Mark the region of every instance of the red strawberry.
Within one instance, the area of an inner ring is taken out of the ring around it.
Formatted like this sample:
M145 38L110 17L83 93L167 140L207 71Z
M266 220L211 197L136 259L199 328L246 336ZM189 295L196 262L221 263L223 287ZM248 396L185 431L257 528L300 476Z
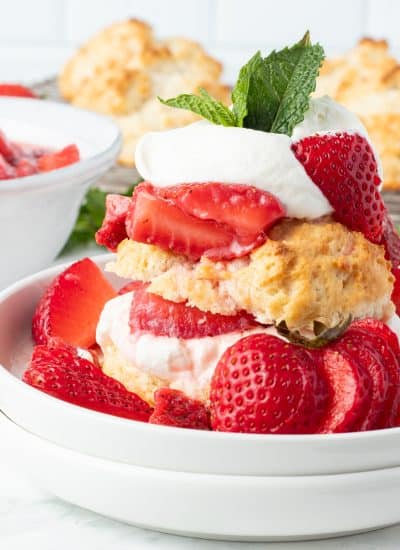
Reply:
M389 387L386 402L382 410L381 417L377 428L393 427L396 421L395 417L400 404L400 351L397 336L389 327L379 320L368 318L354 322L348 330L349 333L354 332L362 333L366 345L373 346L373 349L381 356L389 377Z
M385 248L386 254L386 258L391 261L393 269L395 269L400 266L400 236L392 220L388 211L385 211L383 222L383 234L381 244L383 244Z
M335 218L349 229L362 232L371 242L379 244L382 238L385 213L385 207L378 188L380 181L377 171L377 164L372 149L365 138L357 134L337 133L338 134L316 135L305 138L293 144L292 149L296 157L303 166L311 179L321 190L332 206L335 212Z
M359 365L358 361L344 351L338 351L334 345L325 347L319 352L314 352L315 359L319 361L319 365L327 380L331 391L331 399L325 415L318 429L318 433L336 433L353 431L365 418L369 411L371 400L371 380L369 374Z
M89 259L85 258L73 264L54 279L41 298L34 314L32 328L33 336L36 343L41 344L47 344L51 338L57 337L72 345L83 347L89 347L95 343L95 335L98 319L105 303L116 296L116 292L104 277L99 268Z
M0 83L0 96L12 96L17 97L36 98L38 97L34 92L25 86L19 85L21 84L16 84Z
M120 295L128 293L143 288L144 284L146 286L144 282L138 281L131 281L125 285L118 291L118 295Z
M0 131L0 155L4 157L4 158L7 162L11 162L14 160L15 156L15 152L13 146L9 141L5 135L4 132Z
M393 273L395 279L394 281L394 285L391 297L391 299L395 306L397 315L400 315L400 266L396 266L398 267L392 269L392 273Z
M350 327L352 329L362 329L369 333L373 333L375 334L387 342L391 348L394 354L400 359L400 348L399 341L397 336L386 324L379 320L372 318L363 318L365 319L360 319L353 322Z
M177 303L164 299L157 295L147 292L145 283L139 288L139 283L135 282L136 287L133 295L130 316L130 328L132 333L140 331L148 331L158 336L164 336L175 337L184 339L214 336L235 331L243 331L253 328L257 325L252 316L244 312L229 316L204 312L197 308L189 306L184 303Z
M106 213L101 227L97 232L95 237L97 244L104 246L113 252L115 252L119 243L127 237L127 234L125 224L128 208L131 202L131 198L119 195L109 194L106 198Z
M204 430L210 430L209 414L204 404L197 400L190 398L182 392L178 390L167 388L161 388L155 392L155 403L154 410L149 420L150 423L185 428Z
M70 145L54 153L49 153L42 156L38 159L38 167L39 171L43 172L50 171L68 166L69 165L77 162L80 160L80 156L79 151L76 145Z
M64 343L54 342L48 346L43 345L35 346L30 364L23 376L23 381L32 386L52 396L86 408L113 415L146 422L151 414L151 407L137 395L128 391L121 383L105 375L99 367L90 361L79 356L76 349Z
M127 233L132 240L157 245L164 249L173 251L178 254L182 254L194 260L198 259L207 251L212 251L218 255L229 253L229 248L234 239L233 233L223 225L211 220L201 220L188 215L170 202L159 198L154 194L152 186L148 184L140 184L135 190L130 208L128 212L126 223Z
M132 202L127 215L126 225L128 236L133 240L154 244L197 261L203 254L213 260L230 259L248 254L253 248L260 245L265 239L264 231L285 214L279 202L271 195L246 186L233 185L222 191L223 185L214 183L175 186L169 188L157 189L145 181L135 189ZM248 198L248 210L242 210Z
M262 334L255 334L242 339L226 350L218 363L212 378L210 396L212 429L220 431L254 433L314 433L320 424L321 414L327 404L328 396L328 389L311 356L302 349L273 336Z
M285 211L278 199L269 193L251 186L235 184L224 184L211 182L209 183L198 183L179 185L157 189L157 195L165 199L170 200L187 214L205 220L213 220L231 227L237 236L248 237L249 242L255 241L260 234L267 231L275 222L285 216Z
M15 168L5 160L3 156L0 155L0 180L15 178L16 176Z
M387 404L390 384L388 370L379 351L375 350L375 338L369 339L368 333L354 329L349 331L333 346L339 351L344 351L358 362L359 366L367 372L371 378L371 401L368 412L364 418L360 419L360 423L355 426L358 430L363 431L374 429L381 426L381 419L383 415L383 411L387 409Z
M36 163L31 160L25 159L20 159L15 163L15 167L16 177L23 177L31 175L36 174L38 171Z

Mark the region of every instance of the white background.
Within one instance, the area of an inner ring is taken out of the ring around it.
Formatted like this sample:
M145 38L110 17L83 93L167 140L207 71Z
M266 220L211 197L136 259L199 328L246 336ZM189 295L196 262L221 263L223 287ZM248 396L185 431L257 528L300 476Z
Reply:
M359 37L366 35L388 38L395 53L400 54L400 0L0 0L0 80L20 80L28 82L46 77L56 73L78 45L82 43L96 31L111 22L130 17L142 18L151 23L159 36L178 35L187 36L202 42L210 52L224 62L226 80L232 82L239 66L259 48L266 52L271 48L288 44L298 39L307 28L311 29L313 38L321 42L329 54L340 52L352 46Z

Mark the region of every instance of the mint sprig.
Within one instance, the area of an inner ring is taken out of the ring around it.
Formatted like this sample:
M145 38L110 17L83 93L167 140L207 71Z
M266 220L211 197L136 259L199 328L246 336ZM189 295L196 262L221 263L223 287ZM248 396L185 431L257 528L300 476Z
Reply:
M199 95L189 94L183 94L171 99L165 100L158 98L162 104L169 106L182 109L189 110L216 124L227 126L235 126L235 117L229 108L209 95L207 91L200 87Z
M310 95L315 89L316 81L324 56L323 48L318 44L312 45L308 31L301 40L292 47L273 52L264 59L258 51L241 69L232 93L232 111L213 98L204 90L200 90L200 95L184 94L168 100L159 99L163 104L190 110L216 124L249 128L262 131L291 135L294 127L302 121L309 106Z

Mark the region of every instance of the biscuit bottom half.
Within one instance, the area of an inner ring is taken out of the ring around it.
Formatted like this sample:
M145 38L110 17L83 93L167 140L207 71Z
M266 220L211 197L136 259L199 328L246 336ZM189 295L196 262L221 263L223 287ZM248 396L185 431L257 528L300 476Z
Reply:
M153 246L126 239L120 243L115 261L108 264L107 269L125 278L150 282L148 290L174 302L185 302L202 310L229 315L244 310L254 315L258 322L268 324L285 321L289 329L310 330L315 320L330 328L349 317L355 318L372 317L386 321L393 315L394 309L391 299L394 278L391 273L390 263L385 259L384 248L370 242L360 233L351 231L341 224L333 221L329 216L315 221L283 220L272 229L265 243L246 257L231 261L214 262L204 257L195 262Z

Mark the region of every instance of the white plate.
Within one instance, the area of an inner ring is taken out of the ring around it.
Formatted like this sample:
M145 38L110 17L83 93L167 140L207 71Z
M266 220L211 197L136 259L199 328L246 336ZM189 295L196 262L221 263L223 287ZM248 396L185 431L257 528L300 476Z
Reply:
M361 473L324 476L273 477L212 475L183 473L128 465L92 457L57 446L27 432L0 414L0 431L2 443L1 459L29 474L43 488L62 499L112 518L136 525L168 532L191 536L237 540L292 540L327 537L369 530L395 523L400 520L399 496L400 492L400 468L387 469Z
M30 324L33 310L45 286L64 266L58 266L23 280L0 294L0 365L0 408L14 421L31 432L65 447L96 456L140 466L189 472L254 476L287 476L346 473L400 466L400 428L351 434L297 436L228 434L188 430L145 424L98 413L63 402L45 394L21 382L19 378L31 352ZM102 267L111 257L107 255L93 259ZM115 285L118 280L114 277L109 277Z

